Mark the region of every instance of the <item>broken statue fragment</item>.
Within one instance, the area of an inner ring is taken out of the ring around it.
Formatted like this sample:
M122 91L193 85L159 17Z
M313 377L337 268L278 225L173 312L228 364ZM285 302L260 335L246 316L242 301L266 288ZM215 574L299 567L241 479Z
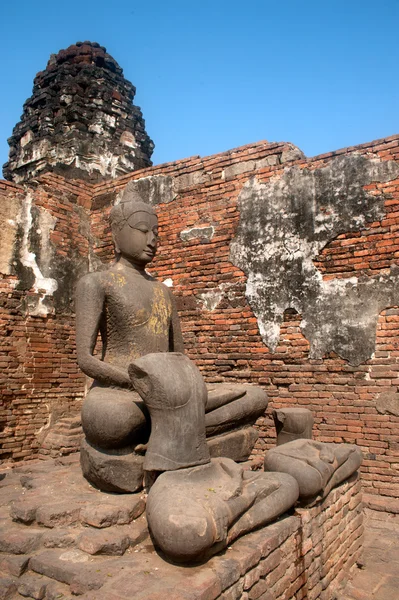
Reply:
M151 479L155 481L149 492L147 502L147 520L154 542L168 557L177 562L195 562L223 549L237 537L272 521L292 506L298 498L298 484L294 478L284 473L269 473L246 471L238 464L228 458L210 458L205 435L205 406L207 391L201 375L194 363L181 353L154 353L139 358L130 365L129 370L133 385L139 392L151 416L152 429L144 464L145 469L153 473Z

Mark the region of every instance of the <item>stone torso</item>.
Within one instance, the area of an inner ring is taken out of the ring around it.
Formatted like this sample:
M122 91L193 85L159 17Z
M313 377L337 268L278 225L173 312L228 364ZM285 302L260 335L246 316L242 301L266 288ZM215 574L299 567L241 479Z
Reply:
M131 361L149 353L169 351L170 328L172 313L172 305L169 293L166 287L149 276L144 277L132 269L120 267L114 265L107 271L101 274L103 287L105 293L103 314L100 326L104 344L104 361L117 366L127 368Z

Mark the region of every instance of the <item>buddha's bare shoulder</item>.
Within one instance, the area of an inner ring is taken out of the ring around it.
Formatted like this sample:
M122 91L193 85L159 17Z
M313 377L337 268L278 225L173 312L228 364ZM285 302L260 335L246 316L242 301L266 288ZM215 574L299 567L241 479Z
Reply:
M102 290L110 284L113 278L109 270L102 271L90 272L81 277L78 282L76 291L78 295L89 291Z

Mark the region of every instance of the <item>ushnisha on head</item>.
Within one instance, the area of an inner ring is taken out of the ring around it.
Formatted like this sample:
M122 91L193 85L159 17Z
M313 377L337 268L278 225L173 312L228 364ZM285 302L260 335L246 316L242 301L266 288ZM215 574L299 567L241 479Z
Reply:
M110 221L114 241L117 260L123 258L135 266L143 267L148 263L152 261L155 255L158 241L158 219L152 206L143 202L138 194L132 194L130 193L128 197L112 208L110 215Z

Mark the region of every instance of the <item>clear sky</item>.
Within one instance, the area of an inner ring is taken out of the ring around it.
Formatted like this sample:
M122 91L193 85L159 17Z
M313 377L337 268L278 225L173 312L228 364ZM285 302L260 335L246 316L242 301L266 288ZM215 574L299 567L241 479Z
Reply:
M142 109L148 133L155 143L154 164L198 154L204 156L259 140L292 141L309 156L399 133L399 0L286 0L282 3L275 0L139 0L70 0L63 2L51 0L6 0L0 10L0 49L2 60L0 107L0 163L7 161L8 149L7 140L20 117L24 101L30 96L35 73L44 69L50 55L78 41L98 41L118 61L126 76L137 88L135 101Z

